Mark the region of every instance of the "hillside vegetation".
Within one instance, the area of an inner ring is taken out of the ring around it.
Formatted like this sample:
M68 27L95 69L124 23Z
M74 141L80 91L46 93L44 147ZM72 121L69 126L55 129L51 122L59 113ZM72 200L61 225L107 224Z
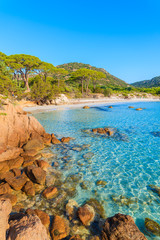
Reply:
M139 88L149 88L156 87L160 87L160 76L156 76L158 77L155 77L150 80L146 80L133 83L132 85Z
M95 97L100 96L105 96L110 97L112 94L127 98L136 96L145 97L149 93L156 95L160 95L160 88L136 88L133 86L129 85L123 81L107 72L104 68L97 68L90 65L89 64L77 63L76 62L72 63L63 64L56 67L53 64L41 61L38 57L24 54L16 54L8 56L0 51L0 94L13 96L19 99L23 98L36 101L41 104L45 103L50 104L58 95L62 93L66 95L70 98Z
M104 69L103 68L99 68L92 66L88 64L81 63L75 62L70 62L72 63L61 64L63 65L58 65L57 68L62 68L66 70L70 73L71 73L79 69L84 68L88 69L93 70L104 73L106 75L106 79L102 80L99 81L99 85L100 84L110 87L108 86L117 86L122 87L126 87L130 84L128 84L122 80L112 75Z

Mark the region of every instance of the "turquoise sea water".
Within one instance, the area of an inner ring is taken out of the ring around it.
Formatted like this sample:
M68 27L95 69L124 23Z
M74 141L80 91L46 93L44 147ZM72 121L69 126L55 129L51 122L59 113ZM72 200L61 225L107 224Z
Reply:
M80 108L74 109L54 110L56 111L33 114L41 123L47 132L56 134L58 138L65 136L69 136L75 138L75 140L71 140L69 144L65 144L65 146L56 146L52 145L52 151L57 153L57 160L60 164L59 168L63 173L64 179L71 174L75 174L81 178L80 183L77 187L77 195L74 197L79 204L92 197L96 198L102 202L108 218L118 212L131 215L134 219L137 225L146 235L147 239L160 239L159 237L150 236L145 232L144 223L145 218L148 217L160 224L160 198L157 193L152 191L149 187L150 184L155 185L160 187L160 137L153 136L152 132L160 131L160 102L140 102L142 103L112 104L113 108L109 109L107 104L94 106L85 110ZM117 128L119 134L116 138L108 137L98 136L84 132L83 130L107 126ZM108 184L104 187L95 185L97 180L104 180ZM141 112L128 108L129 105L144 108ZM90 144L89 148L78 151L83 144ZM84 158L84 155L89 152L92 153L89 159ZM82 189L81 185L83 181L88 189ZM69 161L66 160L65 156L68 156ZM77 152L75 147L78 147Z

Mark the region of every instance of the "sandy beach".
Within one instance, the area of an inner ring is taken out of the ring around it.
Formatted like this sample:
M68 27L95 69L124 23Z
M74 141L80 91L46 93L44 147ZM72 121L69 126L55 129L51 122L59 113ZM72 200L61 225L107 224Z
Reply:
M112 98L104 98L96 99L90 98L86 99L85 98L77 99L70 99L68 103L66 103L58 105L43 105L41 106L30 103L27 104L27 102L20 104L23 108L24 111L31 112L42 112L47 111L62 110L72 108L80 108L84 106L85 105L92 106L96 105L111 104L113 105L119 103L126 103L143 102L155 102L160 101L160 98L153 97L151 98L133 98L125 99L114 97L110 97Z

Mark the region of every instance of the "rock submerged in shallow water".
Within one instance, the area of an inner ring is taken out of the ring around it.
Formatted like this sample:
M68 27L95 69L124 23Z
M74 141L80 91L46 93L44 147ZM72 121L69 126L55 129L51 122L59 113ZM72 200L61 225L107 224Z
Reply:
M58 194L58 191L56 187L52 186L49 187L44 190L42 195L47 199L50 199L54 197Z
M160 131L156 131L158 132L151 132L152 135L156 137L160 137Z
M89 109L91 107L87 106L84 106L83 109Z
M69 220L75 219L77 215L78 205L78 204L75 200L71 199L70 199L66 205L66 215L68 216Z
M108 183L104 180L97 180L96 183L97 186L101 186L105 187L107 184Z
M90 152L89 152L83 155L84 160L85 159L89 159L93 157L94 155L94 153Z
M83 206L78 208L78 216L81 221L83 224L83 225L88 226L89 226L94 219L95 215L95 212L93 207L87 204L86 204Z
M140 231L134 222L133 218L131 216L118 213L114 216L109 218L108 217L103 227L103 229L101 235L102 236L101 239L104 240L115 240L119 239L124 240L147 240L143 233L140 232Z
M149 185L150 190L151 190L156 193L160 196L160 187L153 185Z
M160 236L160 224L159 224L156 222L148 218L145 218L145 226L148 231L157 236Z
M135 110L139 111L144 110L142 108L138 108Z
M103 205L96 199L92 198L88 200L87 199L86 204L87 204L93 207L95 211L100 217L105 218L106 216L105 215L105 211Z
M110 108L114 108L111 106L107 107Z
M67 143L73 138L69 137L63 137L61 140L62 143Z
M26 194L28 196L35 196L35 189L33 183L31 181L27 181L23 188L23 190Z
M69 227L69 223L68 220L61 217L57 215L56 215L53 220L52 226L51 229L51 233L52 239L57 240L63 239L64 238L68 236L70 231Z
M135 108L133 106L129 106L128 108Z

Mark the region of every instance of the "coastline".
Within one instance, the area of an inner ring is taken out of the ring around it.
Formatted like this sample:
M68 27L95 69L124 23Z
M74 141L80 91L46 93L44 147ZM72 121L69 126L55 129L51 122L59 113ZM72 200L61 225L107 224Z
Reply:
M80 108L87 104L89 106L99 105L108 104L112 104L114 105L116 103L120 104L121 103L127 103L146 102L160 102L160 98L132 98L128 99L116 98L106 98L96 99L90 98L92 99L73 99L69 100L69 102L58 105L41 105L43 106L35 105L31 105L26 103L21 105L24 111L29 112L35 112L33 113L40 112L45 112L57 110L62 110L72 108Z

